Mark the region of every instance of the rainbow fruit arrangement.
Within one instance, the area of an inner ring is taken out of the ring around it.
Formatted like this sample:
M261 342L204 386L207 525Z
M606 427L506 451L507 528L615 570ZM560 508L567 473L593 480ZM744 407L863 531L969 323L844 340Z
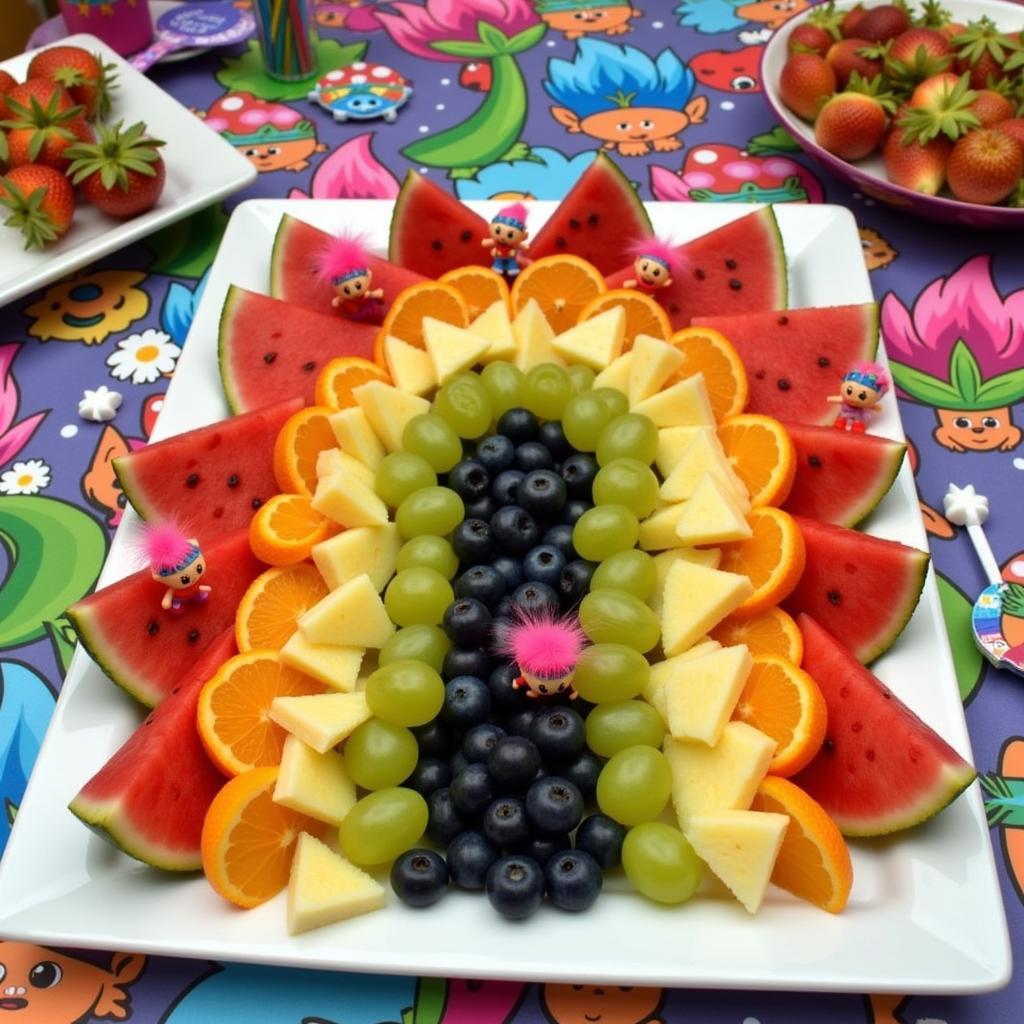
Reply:
M986 16L960 25L936 0L926 0L917 14L905 3L836 10L832 2L817 10L791 32L788 42L789 55L778 84L783 103L798 116L814 123L815 139L822 148L847 161L858 161L881 150L886 174L892 183L932 196L945 190L960 202L1024 207L1024 35L1003 30Z
M158 149L165 143L150 137L143 122L125 128L122 122L112 125L98 122L110 113L111 70L95 55L80 47L61 45L38 51L27 68L26 82L18 83L7 71L0 72L0 205L8 212L4 224L23 233L26 248L42 248L63 236L71 227L78 196L112 218L127 219L145 212L155 205L163 191L166 170Z
M785 258L771 208L748 214L682 247L687 277L654 298L616 287L626 274L628 236L650 231L644 209L612 163L600 157L535 237L529 264L511 287L484 266L486 221L413 174L395 206L389 257L372 268L387 298L378 328L329 316L330 292L312 272L325 233L286 216L275 241L269 298L233 288L223 306L220 369L236 417L147 447L116 463L128 499L145 518L173 518L203 542L211 600L174 618L160 612L161 587L142 571L88 597L69 610L83 644L113 680L155 710L69 806L78 817L131 855L164 870L202 870L217 893L241 907L256 906L288 887L288 929L299 932L383 906L382 871L401 900L418 907L438 901L450 886L485 892L500 914L519 919L542 905L581 911L598 897L604 873L621 864L632 887L655 902L684 903L708 868L753 913L771 882L832 913L843 909L853 878L844 835L872 836L908 827L940 811L974 778L974 770L862 666L894 643L920 597L928 555L851 529L886 493L902 461L904 445L828 428L828 397L846 365L876 350L875 306L785 310ZM528 697L500 643L517 613L576 612L587 641L570 692Z

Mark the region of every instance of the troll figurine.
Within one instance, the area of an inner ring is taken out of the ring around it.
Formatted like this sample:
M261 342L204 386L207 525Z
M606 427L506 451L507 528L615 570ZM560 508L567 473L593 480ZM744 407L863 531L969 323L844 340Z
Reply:
M637 290L645 294L652 295L671 284L675 275L679 272L682 262L677 248L666 241L653 237L640 239L630 247L634 258L633 267L636 278L624 280L623 287Z
M531 614L521 613L507 629L500 644L500 652L518 665L520 676L512 685L516 688L526 688L528 697L535 698L561 694L568 690L572 699L578 697L572 687L572 680L586 639L576 617L569 615L560 618L550 613Z
M482 240L482 246L493 251L492 270L511 278L519 274L521 269L518 260L519 253L527 249L526 240L529 234L526 228L527 209L523 204L517 202L502 208L490 223L490 237Z
M890 387L890 376L883 367L871 362L856 363L844 376L839 395L827 397L830 403L840 403L840 409L834 424L834 428L855 432L864 432L871 417L878 412L877 406Z
M384 293L382 288L372 289L372 271L370 267L370 255L363 235L342 233L326 243L317 255L317 267L321 279L329 282L335 293L331 300L331 305L347 318L359 321L372 317L376 311L376 307L384 301Z
M207 568L204 557L195 538L187 538L174 524L166 523L146 527L142 546L150 566L152 579L166 588L161 601L161 608L173 614L181 614L186 603L206 604L212 588L200 582Z

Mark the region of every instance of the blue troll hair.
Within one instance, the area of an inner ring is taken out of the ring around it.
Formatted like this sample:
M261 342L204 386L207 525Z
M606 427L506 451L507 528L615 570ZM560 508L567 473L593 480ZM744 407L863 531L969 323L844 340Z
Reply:
M737 14L737 8L743 4L746 0L683 0L674 10L681 26L693 28L699 33L712 34L735 30L743 27L749 22Z
M682 110L694 92L695 76L671 49L664 49L654 60L640 49L584 38L578 43L574 61L551 59L548 65L548 78L543 83L544 89L556 103L569 109L581 119L593 114L622 108L647 107Z

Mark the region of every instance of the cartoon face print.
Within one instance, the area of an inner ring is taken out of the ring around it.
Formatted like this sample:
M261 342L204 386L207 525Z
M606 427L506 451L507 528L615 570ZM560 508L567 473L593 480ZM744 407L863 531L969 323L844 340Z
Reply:
M103 271L84 275L80 274L51 286L38 301L25 308L25 315L34 319L27 332L42 341L54 340L80 342L89 345L102 343L111 334L123 331L148 312L150 301L146 292L136 286L146 278L144 274L132 271Z
M869 271L887 268L897 257L898 253L887 240L882 237L878 232L870 228L860 228L859 233L866 266Z
M624 986L600 986L557 984L548 984L543 987L543 1003L549 1019L554 1024L661 1024L655 1016L661 1005L663 994L662 989Z
M690 65L698 81L707 86L731 93L761 92L760 63L763 47L757 46L749 46L737 51L730 52L718 50L712 50L696 55Z
M1007 406L985 410L957 410L935 409L939 425L932 434L938 443L955 452L1000 450L1009 451L1019 445L1022 439L1022 431L1013 423L1011 407Z
M318 143L315 137L261 144L245 144L234 147L253 164L259 173L267 173L282 170L296 171L305 170L309 165L308 158L315 153L326 150L326 146Z
M777 29L793 16L806 10L811 6L810 0L760 0L756 2L742 5L737 8L736 12L738 17L745 18L749 21L763 24L770 29Z
M859 408L870 408L876 405L882 398L882 392L857 381L844 381L841 387L841 396L845 404Z
M23 943L0 941L0 1011L17 1011L16 1020L21 1024L78 1024L94 1017L125 1021L130 1016L130 996L127 989L139 976L146 962L145 956L111 953L110 968L101 967L47 948Z
M650 107L622 108L592 114L577 121L574 114L569 130L580 132L603 141L605 149L613 149L623 156L642 156L652 151L671 151L680 149L683 145L675 136L691 124L703 123L707 108L707 99L698 96L681 111ZM556 107L553 112L558 120L567 123L558 115Z
M576 9L553 11L545 13L541 7L539 12L543 21L552 29L563 33L566 39L572 41L580 38L589 33L603 33L611 36L624 34L631 31L630 20L642 15L642 11L635 9L629 4L610 4L603 7L582 6Z

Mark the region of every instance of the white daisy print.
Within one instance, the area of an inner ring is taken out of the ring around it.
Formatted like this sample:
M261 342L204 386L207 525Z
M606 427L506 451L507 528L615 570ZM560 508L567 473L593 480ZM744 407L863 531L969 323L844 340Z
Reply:
M128 337L117 343L116 350L106 359L112 377L121 380L129 380L134 384L148 384L157 381L160 377L173 373L181 348L172 342L169 335L159 330L151 328Z
M33 495L49 486L51 479L50 467L41 460L37 459L31 459L21 462L15 462L12 468L0 474L0 493L8 495Z

